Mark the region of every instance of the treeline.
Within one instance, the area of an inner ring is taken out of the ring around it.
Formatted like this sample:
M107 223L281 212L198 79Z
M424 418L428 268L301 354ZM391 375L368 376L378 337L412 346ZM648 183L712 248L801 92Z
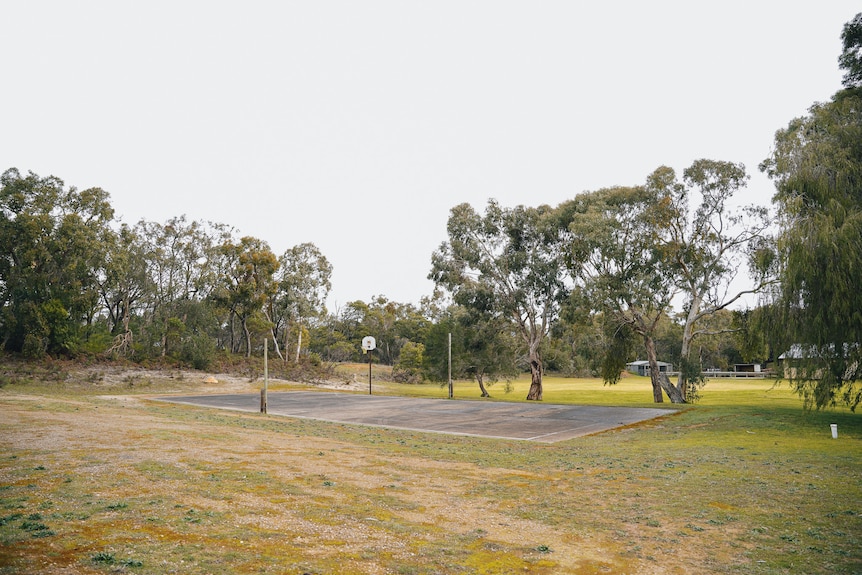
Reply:
M449 229L474 225L487 235L496 223L501 225L474 254L453 255L445 264L442 252L463 239L453 236L435 255L432 274L442 289L416 306L377 296L366 302L356 300L330 312L325 306L333 267L315 245L306 242L276 256L264 240L238 235L230 226L177 217L163 223L142 220L133 226L115 221L108 194L99 188L78 190L54 176L24 175L13 167L0 176L1 241L4 247L0 267L2 306L0 337L4 349L33 359L47 355L123 357L135 361L164 360L204 370L218 354L261 355L264 340L269 340L273 354L287 363L362 361L361 338L372 334L378 342L374 360L394 366L395 377L407 381L448 378L449 334L454 336L454 377L475 377L485 394L485 383L530 369L532 356L543 357L541 368L574 375L598 375L607 359L608 335L603 310L582 300L590 283L574 272L563 278L564 261L574 262L570 234L563 230L572 223L569 203L556 208L501 208L491 201L485 221L467 206L453 208ZM651 333L658 358L678 363L685 322L665 313L660 314ZM697 352L700 364L726 369L743 356L731 336L702 342ZM521 323L538 312L546 315L538 344L522 341ZM469 259L496 251L501 260L487 264L500 268L469 273ZM542 294L518 282L535 280L556 278L553 293ZM711 320L729 335L733 316L728 312ZM539 249L546 251L544 266L556 261L554 273L528 258ZM714 169L741 169L730 164L714 163ZM515 286L519 293L503 293L507 285ZM515 271L513 262L520 258L522 269ZM625 356L632 360L637 354L630 348ZM533 235L532 244L521 241ZM454 267L464 274L456 278Z
M4 247L0 263L0 339L4 349L32 358L50 355L103 354L137 359L166 358L205 368L217 350L249 356L269 337L278 356L291 337L299 337L312 319L321 315L330 286L331 265L313 244L301 244L276 257L265 241L250 236L238 237L229 226L187 220L184 215L162 223L141 221L134 226L115 223L107 192L97 188L80 191L53 176L43 178L9 169L0 178L0 241Z

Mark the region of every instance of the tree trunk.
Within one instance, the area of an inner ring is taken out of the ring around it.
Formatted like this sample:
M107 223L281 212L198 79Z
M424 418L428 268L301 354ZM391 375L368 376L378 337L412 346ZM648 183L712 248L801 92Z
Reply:
M167 332L168 328L167 326L168 322L166 317L162 324L162 335L160 339L161 350L161 354L160 354L162 358L166 357L167 347Z
M673 385L665 373L659 373L659 378L662 388L664 389L672 403L686 403L686 399L683 395L681 390Z
M537 349L530 349L531 384L529 392L526 399L540 401L542 400L542 363Z
M652 385L654 403L663 403L662 387L658 378L659 373L657 365L657 356L655 347L655 343L652 337L648 336L644 336L644 340L645 348L650 367L650 377Z
M284 362L284 357L283 357L277 340L276 333L277 329L273 328L269 331L271 331L272 340L274 347L274 349L278 357ZM285 354L287 351L285 349Z
M232 309L229 313L229 321L230 349L231 353L238 353L238 348L237 341L235 330L235 324L236 314Z
M480 371L476 373L476 378L481 391L481 397L490 397L490 396L483 384L483 375Z
M290 355L289 346L289 334L290 322L285 319L284 334L284 349L285 351L283 360L286 364Z
M661 372L658 363L654 342L651 337L645 337L645 341L650 369L650 376L653 388L654 400L657 403L662 403L661 390L665 392L672 403L685 403L685 399L680 390L672 384L665 373Z
M298 324L298 332L297 347L296 352L295 363L298 364L300 359L300 355L302 343L302 325L300 321Z
M244 332L245 336L247 350L246 351L246 357L249 358L251 357L251 351L252 349L250 332L248 328L246 318L242 318L242 328Z
M680 356L681 360L687 362L690 356L691 344L694 338L693 334L695 319L700 312L702 297L698 294L692 298L684 327L682 341ZM688 385L684 372L681 365L676 387L680 390L683 399L687 399Z

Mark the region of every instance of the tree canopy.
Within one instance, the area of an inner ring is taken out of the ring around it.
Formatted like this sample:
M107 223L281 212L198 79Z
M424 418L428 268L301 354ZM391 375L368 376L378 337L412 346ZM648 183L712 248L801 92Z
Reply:
M508 318L522 339L531 371L532 383L527 399L542 400L542 368L541 345L548 333L567 291L563 261L559 250L558 231L554 225L553 211L549 206L505 208L490 200L482 217L467 203L452 208L447 226L449 239L432 255L432 270L429 277L452 294L459 303L477 302Z
M605 351L602 371L607 382L615 383L627 360L626 354L617 353L626 345L632 334L637 334L642 340L647 358L650 363L654 402L661 402L663 387L673 402L683 400L660 374L654 340L657 327L661 319L668 311L676 291L668 260L659 248L659 239L671 216L670 204L658 194L655 186L609 188L582 194L560 206L560 220L569 233L569 266L572 274L583 279L583 296L576 305L586 305L601 313L610 344ZM661 178L665 173L659 169L652 178Z
M842 52L839 58L839 65L845 72L842 82L845 88L855 88L862 87L862 13L858 13L852 20L846 23L843 29L841 37L842 43Z
M653 177L652 183L660 188L657 192L667 198L672 206L672 217L658 244L664 255L670 259L670 270L682 297L684 319L677 390L686 401L696 395L703 368L699 361L690 356L695 339L714 333L705 321L733 304L746 294L759 292L772 282L771 273L772 250L767 232L771 223L767 208L759 206L732 207L731 201L736 193L744 190L749 177L743 165L730 162L700 159L684 170L683 182L677 182L671 171L666 174L667 180L660 183ZM741 289L733 289L734 281L747 266L754 284Z
M14 167L0 175L0 340L5 348L35 356L50 353L74 351L80 343L83 329L91 323L99 305L99 279L106 265L106 247L110 242L111 230L109 226L113 213L107 193L98 187L80 191L73 187L67 188L61 179L51 176L43 178L33 173L23 176Z
M774 200L779 209L780 288L775 292L774 316L769 330L774 348L785 351L797 350L794 369L787 371L808 404L818 407L834 405L839 399L855 408L862 399L862 392L855 382L862 377L862 253L862 88L853 87L839 92L829 102L812 105L807 116L795 119L776 133L773 153L760 165L776 184Z

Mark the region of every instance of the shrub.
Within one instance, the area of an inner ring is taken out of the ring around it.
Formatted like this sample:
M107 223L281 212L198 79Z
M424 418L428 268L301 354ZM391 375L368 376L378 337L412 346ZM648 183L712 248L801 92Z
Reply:
M213 361L216 350L214 341L208 336L204 334L196 334L184 340L180 356L181 361L191 366L195 369L202 370L209 368Z
M42 359L46 354L46 346L44 340L36 335L29 332L25 337L22 349L22 356L27 359Z

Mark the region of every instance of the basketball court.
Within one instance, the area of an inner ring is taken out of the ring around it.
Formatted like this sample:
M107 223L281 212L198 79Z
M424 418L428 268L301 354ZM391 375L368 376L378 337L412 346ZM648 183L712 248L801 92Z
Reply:
M268 392L267 415L311 419L332 422L409 430L551 443L605 431L672 414L673 410L653 408L638 408L528 403L435 399L364 395L348 393L296 391L292 392ZM260 412L260 396L256 394L227 394L223 395L179 396L159 397L160 401L247 412Z

